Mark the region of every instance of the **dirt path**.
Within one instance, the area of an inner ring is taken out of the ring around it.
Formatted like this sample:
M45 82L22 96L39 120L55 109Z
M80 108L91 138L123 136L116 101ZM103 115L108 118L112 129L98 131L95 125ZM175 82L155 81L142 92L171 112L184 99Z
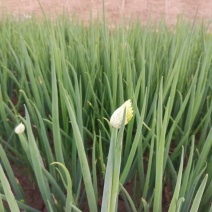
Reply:
M117 23L122 16L127 21L133 18L141 18L145 22L150 14L151 14L152 19L158 20L162 17L165 17L166 21L172 24L176 22L178 15L183 14L186 18L193 19L195 15L199 18L203 18L208 21L212 20L212 0L104 0L105 4L106 17L110 23ZM54 17L55 15L60 14L65 10L70 16L75 15L79 17L86 22L89 20L91 10L94 18L101 17L102 11L102 4L103 0L40 0L40 5L38 0L0 0L0 14L4 12L11 14L15 17L21 16L26 18L35 15L39 17L42 16L42 12L41 5L46 14L49 14Z

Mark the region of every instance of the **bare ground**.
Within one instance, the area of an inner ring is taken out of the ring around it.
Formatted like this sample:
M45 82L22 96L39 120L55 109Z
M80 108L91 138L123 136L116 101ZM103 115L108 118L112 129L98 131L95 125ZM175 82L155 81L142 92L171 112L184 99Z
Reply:
M176 21L178 16L183 14L185 18L192 19L196 16L198 20L204 18L205 20L210 21L212 16L212 0L104 0L105 9L106 17L110 24L118 23L123 17L127 21L133 18L140 18L144 23L150 15L153 20L158 20L162 17L170 24L174 24ZM97 18L101 17L103 9L103 0L0 0L0 14L5 13L10 14L15 17L21 16L26 18L34 15L37 17L42 17L42 9L46 15L50 15L53 17L60 14L64 11L68 13L71 16L75 15L85 22L88 22L90 18L91 10L93 18Z

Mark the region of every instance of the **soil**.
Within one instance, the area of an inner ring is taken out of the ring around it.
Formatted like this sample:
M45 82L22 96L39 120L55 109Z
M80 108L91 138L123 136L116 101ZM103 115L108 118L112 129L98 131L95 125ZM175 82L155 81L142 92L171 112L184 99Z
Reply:
M118 22L124 18L127 22L133 18L140 18L145 23L150 16L154 20L158 20L162 17L170 24L176 23L177 17L183 14L185 18L192 19L195 17L198 19L202 19L203 18L207 21L211 21L212 13L212 0L144 0L1 0L0 7L0 15L4 13L10 14L15 17L30 18L31 16L42 17L44 11L46 15L50 14L52 18L53 17L62 13L65 11L71 16L76 16L85 22L89 22L92 11L93 18L98 18L102 16L103 6L103 1L104 1L104 5L106 17L110 24L114 24Z
M195 18L198 20L204 20L209 23L212 21L212 0L136 0L1 0L0 5L0 16L7 13L16 19L22 19L29 18L33 16L40 18L43 16L43 10L46 16L50 16L53 18L61 14L65 11L70 17L75 16L81 19L83 22L88 23L91 16L95 19L102 18L103 5L102 2L104 1L105 14L108 21L111 25L119 23L122 20L128 21L139 18L144 23L151 17L152 20L159 20L162 18L169 24L175 24L179 15L183 15L185 19L192 20ZM21 169L13 164L12 166L16 177L21 185L26 196L27 204L41 211L46 211L45 207L37 187L26 173L27 170ZM124 211L123 205L120 201L120 211ZM168 194L170 188L165 188L164 193ZM83 210L88 212L88 208Z
M46 212L46 210L44 202L39 191L38 185L36 183L34 179L32 179L31 175L27 169L26 168L26 167L15 164L12 164L12 168L16 178L22 189L25 197L25 203L33 208L35 208L40 211L45 212Z

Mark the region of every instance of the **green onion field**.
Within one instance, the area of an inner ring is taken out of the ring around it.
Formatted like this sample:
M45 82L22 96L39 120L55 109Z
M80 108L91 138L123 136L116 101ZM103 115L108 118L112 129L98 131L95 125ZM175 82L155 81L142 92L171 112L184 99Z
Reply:
M88 25L76 20L69 19L64 15L53 21L45 17L41 20L31 19L16 21L8 17L2 19L0 25L0 211L17 211L37 212L41 210L29 205L22 187L14 174L13 167L19 167L23 174L29 176L33 185L36 185L47 211L52 212L72 211L109 212L122 211L131 212L160 212L164 211L175 212L212 212L212 34L206 23L187 22L181 17L175 26L168 26L162 21L156 23L149 21L145 26L139 22L124 23L111 28L104 19L101 23L92 19ZM129 99L132 103L133 117L128 121L128 108L124 107L119 128L114 128L109 121L113 112ZM123 123L126 118L129 123Z

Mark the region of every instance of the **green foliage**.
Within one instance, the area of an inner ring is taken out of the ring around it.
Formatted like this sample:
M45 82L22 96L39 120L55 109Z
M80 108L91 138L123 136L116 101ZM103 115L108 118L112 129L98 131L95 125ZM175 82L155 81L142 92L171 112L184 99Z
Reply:
M0 133L0 210L20 211L20 209L28 211L39 211L27 205L25 195L15 177L10 161L27 169L38 186L45 205L48 211L82 211L86 204L90 211L117 211L121 197L124 202L126 211L198 211L211 211L212 191L212 158L212 36L208 31L205 25L189 24L180 19L174 28L168 27L162 22L156 26L149 22L145 27L138 22L110 29L106 23L100 24L92 21L86 26L76 21L71 21L64 16L53 22L47 19L41 20L32 19L16 22L9 18L2 20L0 27ZM121 130L113 129L108 122L113 111L128 99L132 99L134 117L127 126L122 125ZM27 128L23 134L16 135L13 130L22 121Z

